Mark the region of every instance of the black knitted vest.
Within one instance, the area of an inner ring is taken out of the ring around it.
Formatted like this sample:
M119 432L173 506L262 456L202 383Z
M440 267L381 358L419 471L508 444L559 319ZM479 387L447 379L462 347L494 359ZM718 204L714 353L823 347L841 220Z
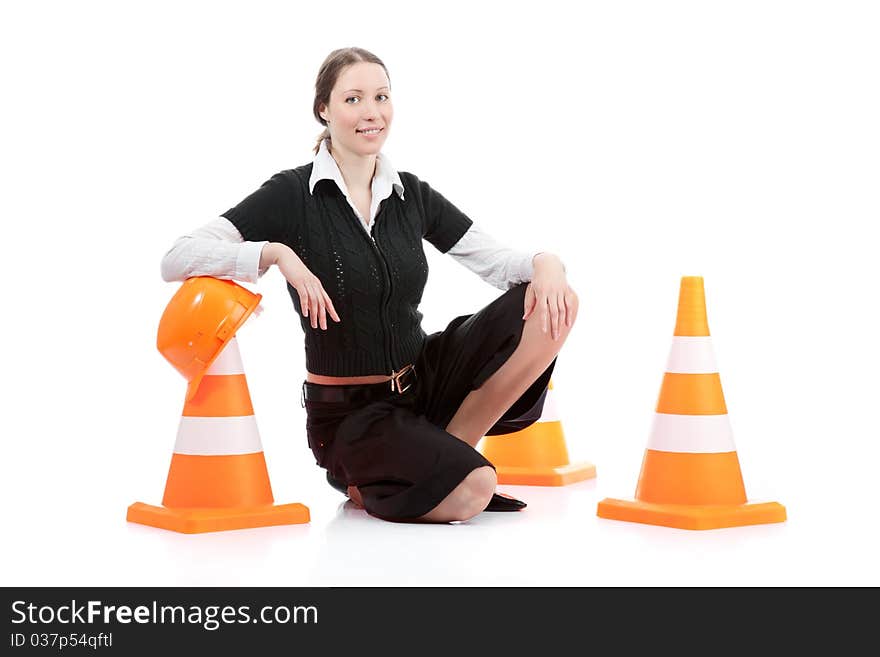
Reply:
M425 238L443 253L453 246L469 228L472 221L428 185L409 173L399 172L404 186L404 200L395 191L382 202L369 234L334 181L320 180L310 195L308 185L312 164L278 173L237 206L222 214L237 227L246 241L280 241L290 246L319 280L330 297L341 320L338 324L328 317L326 330L311 327L309 318L302 317L298 292L288 283L287 287L305 334L305 355L307 371L330 376L354 376L391 373L414 361L425 337L418 308L428 276L428 266L421 242Z

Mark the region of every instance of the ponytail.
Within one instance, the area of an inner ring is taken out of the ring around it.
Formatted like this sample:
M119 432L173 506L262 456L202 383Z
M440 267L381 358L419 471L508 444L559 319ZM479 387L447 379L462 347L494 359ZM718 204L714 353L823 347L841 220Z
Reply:
M316 146L315 144L314 151L315 155L317 155L320 149L321 144L324 139L330 139L330 134L329 129L325 127L325 128L322 132L317 139Z

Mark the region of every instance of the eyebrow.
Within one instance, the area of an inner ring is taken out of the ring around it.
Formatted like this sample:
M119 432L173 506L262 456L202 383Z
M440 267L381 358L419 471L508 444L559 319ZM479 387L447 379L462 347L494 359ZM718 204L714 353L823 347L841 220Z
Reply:
M345 91L342 93L347 93L354 92L363 93L363 91L359 89L350 89ZM379 91L385 89L389 89L389 87L385 86L376 89L376 91Z

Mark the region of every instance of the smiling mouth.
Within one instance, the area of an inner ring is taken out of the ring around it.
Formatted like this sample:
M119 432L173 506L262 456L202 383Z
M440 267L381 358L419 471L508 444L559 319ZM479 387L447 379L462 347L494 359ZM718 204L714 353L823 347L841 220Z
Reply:
M356 130L356 132L363 134L378 134L384 130L384 128L372 128L368 129Z

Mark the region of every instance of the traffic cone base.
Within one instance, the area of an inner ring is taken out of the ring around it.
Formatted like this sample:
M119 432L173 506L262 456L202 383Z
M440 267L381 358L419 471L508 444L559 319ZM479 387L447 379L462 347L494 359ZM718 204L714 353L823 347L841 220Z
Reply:
M691 505L657 504L636 501L607 498L598 503L597 515L603 518L692 530L701 530L783 522L787 519L785 506L775 502L742 504L738 505Z
M588 462L570 463L564 434L555 401L552 381L550 381L540 419L524 429L508 434L484 436L479 447L481 452L495 467L498 484L543 486L561 486L596 477L596 466Z
M188 534L293 524L309 523L310 519L309 509L302 504L296 503L250 507L226 508L174 508L160 507L137 502L128 507L126 519L131 522Z
M514 485L549 486L563 486L596 477L596 466L587 462L583 462L555 467L532 467L496 466L498 483Z

